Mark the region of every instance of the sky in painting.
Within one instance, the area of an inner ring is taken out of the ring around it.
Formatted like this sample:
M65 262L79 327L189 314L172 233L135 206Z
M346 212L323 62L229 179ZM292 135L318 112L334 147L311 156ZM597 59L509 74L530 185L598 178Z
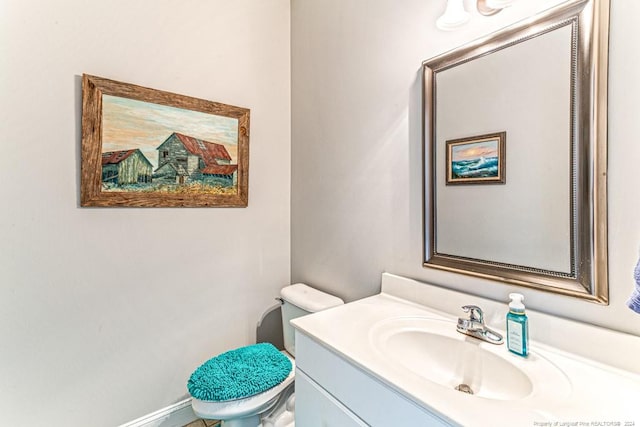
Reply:
M489 141L456 145L452 147L452 160L455 161L479 159L481 157L494 157L498 156L498 140L491 140Z
M125 150L139 148L156 169L158 162L158 156L156 148L160 145L174 132L180 133L210 142L224 144L232 159L232 163L237 163L238 120L237 119L167 106L108 95L103 95L102 126L102 152Z

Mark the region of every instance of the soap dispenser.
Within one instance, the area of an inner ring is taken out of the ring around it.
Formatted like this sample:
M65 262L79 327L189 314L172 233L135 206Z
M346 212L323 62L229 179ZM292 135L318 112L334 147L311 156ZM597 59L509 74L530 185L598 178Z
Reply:
M523 303L524 295L517 293L512 293L508 295L511 300L509 304L509 312L506 317L507 325L507 347L509 351L523 357L528 357L528 320L525 311L525 307Z

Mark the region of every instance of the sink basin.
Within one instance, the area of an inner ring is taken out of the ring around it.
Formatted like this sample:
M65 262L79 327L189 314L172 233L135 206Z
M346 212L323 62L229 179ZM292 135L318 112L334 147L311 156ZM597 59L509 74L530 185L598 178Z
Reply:
M504 345L495 345L458 333L454 321L435 318L417 317L400 317L380 321L371 328L369 339L376 353L395 368L420 377L450 390L462 391L475 397L498 400L520 400L537 396L556 400L567 397L570 393L570 383L564 374L548 360L535 353L530 354L526 359L510 354Z

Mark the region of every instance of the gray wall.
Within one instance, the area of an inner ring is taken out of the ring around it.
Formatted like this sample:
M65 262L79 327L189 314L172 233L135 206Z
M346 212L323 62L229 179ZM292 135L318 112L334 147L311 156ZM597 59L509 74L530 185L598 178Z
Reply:
M439 32L433 23L444 10L445 1L405 0L400 7L395 0L322 0L292 0L292 279L331 291L350 301L379 292L381 271L387 271L470 293L504 301L515 288L480 279L422 268L421 101L420 68L422 61L493 31L561 1L520 2L490 19L475 15L466 27L453 33ZM640 335L640 317L626 308L625 303L633 287L632 275L640 243L640 200L636 197L638 180L635 170L640 161L640 146L636 141L640 129L638 101L640 84L636 76L640 61L636 17L640 15L640 5L632 1L613 0L610 37L609 184L610 305L606 307L538 291L524 290L528 306L543 311Z
M183 399L189 374L205 360L222 351L254 341L256 323L283 285L290 283L290 6L288 0L160 0L59 1L7 0L0 3L0 131L3 140L0 165L0 426L116 426ZM246 209L79 209L80 122L81 104L80 77L82 72L251 109L249 205Z

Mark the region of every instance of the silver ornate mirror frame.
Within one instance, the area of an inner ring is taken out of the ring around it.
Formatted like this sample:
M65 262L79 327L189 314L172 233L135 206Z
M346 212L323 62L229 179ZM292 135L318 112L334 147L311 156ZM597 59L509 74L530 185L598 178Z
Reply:
M607 83L609 12L609 0L572 0L502 30L429 60L423 62L424 92L424 157L423 161L424 209L424 266L498 281L581 298L600 304L608 304L607 239ZM437 73L485 56L566 26L570 26L572 35L572 63L569 144L571 148L570 173L571 181L570 224L571 272L566 274L523 265L515 265L437 252L436 171L440 170L436 162Z

